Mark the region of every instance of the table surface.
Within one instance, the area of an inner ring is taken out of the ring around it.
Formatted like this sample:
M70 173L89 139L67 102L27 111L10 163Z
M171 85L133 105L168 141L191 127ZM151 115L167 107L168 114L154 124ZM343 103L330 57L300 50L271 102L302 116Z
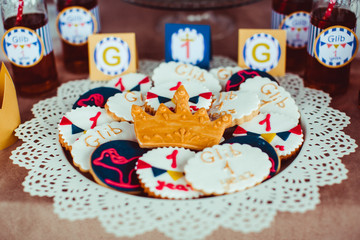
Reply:
M222 228L215 231L206 239L274 239L278 240L297 239L343 239L350 240L360 239L360 230L359 226L360 214L360 193L358 185L360 181L360 166L357 161L360 157L360 150L350 155L344 156L342 160L349 172L348 179L339 184L320 188L320 201L315 210L299 213L278 212L270 227L258 233L245 234ZM33 196L23 191L22 183L27 174L26 169L13 164L9 157L12 150L21 145L21 140L0 153L0 239L116 239L113 235L106 233L97 220L93 219L78 221L70 221L61 219L54 213L51 198ZM156 59L160 60L164 58L164 35L155 28L162 18L178 12L143 8L131 5L118 0L102 0L100 4L100 13L102 20L102 32L106 33L117 32L136 32L138 52L140 59ZM330 106L343 112L351 117L351 124L345 129L345 133L349 135L359 143L360 139L359 131L360 127L360 110L358 106L358 92L360 88L360 59L356 58L352 64L351 77L351 86L345 95L333 98ZM233 19L237 28L269 28L271 13L270 0L264 0L251 5L225 10L214 11L213 13L227 15ZM237 59L237 31L222 39L213 41L213 54L227 56L235 60ZM32 105L40 100L56 95L55 90L43 96L34 98L18 98L22 122L27 121L34 117L31 112ZM63 67L60 43L58 37L54 37L54 42L58 73L61 82L85 78L87 75L77 75L66 72ZM153 231L130 239L168 239L161 233Z

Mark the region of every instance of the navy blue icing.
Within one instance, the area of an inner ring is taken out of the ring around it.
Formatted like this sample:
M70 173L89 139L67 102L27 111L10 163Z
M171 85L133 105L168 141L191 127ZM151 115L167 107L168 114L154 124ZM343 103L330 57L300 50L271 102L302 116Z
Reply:
M92 173L95 178L111 188L121 191L132 192L140 191L141 189L136 173L135 168L138 158L149 150L141 148L140 147L137 142L125 140L115 140L113 141L107 142L99 146L93 153L91 157L91 165Z
M235 91L239 90L239 86L248 79L251 78L258 76L269 78L272 81L276 81L274 82L278 83L274 77L266 72L260 71L261 70L248 69L244 69L246 70L241 70L233 74L227 82L225 87L225 91Z
M72 108L73 109L75 109L79 107L88 106L96 106L101 107L103 108L107 101L109 97L113 96L118 93L121 93L122 91L118 89L110 87L99 87L90 90L85 93L79 97L79 98L74 104Z
M269 178L273 177L278 171L280 168L280 161L275 149L274 150L273 146L266 141L264 139L253 136L240 136L236 137L233 137L221 143L222 144L228 143L233 144L231 143L247 144L253 147L255 147L259 148L265 153L273 160L273 166L268 177Z

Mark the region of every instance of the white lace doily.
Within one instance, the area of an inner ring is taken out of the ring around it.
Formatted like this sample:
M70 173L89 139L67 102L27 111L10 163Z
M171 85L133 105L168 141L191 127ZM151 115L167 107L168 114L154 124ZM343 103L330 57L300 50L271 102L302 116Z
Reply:
M343 113L328 106L331 100L328 94L315 90L304 88L302 80L296 75L288 74L279 80L281 85L289 91L296 101L301 112L301 119L305 135L305 142L297 158L281 172L271 179L251 189L238 193L222 196L190 200L163 200L129 195L103 187L83 176L67 160L59 143L57 125L63 115L70 110L76 99L83 93L93 87L104 83L81 80L69 82L59 87L57 96L42 101L34 105L32 110L35 117L31 120L20 125L15 134L25 142L13 152L11 158L15 164L27 168L29 172L23 183L25 192L38 196L54 197L54 211L62 218L72 220L95 218L99 220L106 231L117 236L134 236L156 229L172 239L185 239L204 238L219 227L229 228L235 231L250 232L257 232L269 227L278 211L301 212L314 209L319 202L319 186L331 185L342 181L347 178L347 171L340 158L355 151L356 145L354 140L344 133L343 129L350 123L350 119ZM160 62L145 60L140 62L140 72L149 75ZM232 60L222 57L215 57L210 67L231 66L237 65Z

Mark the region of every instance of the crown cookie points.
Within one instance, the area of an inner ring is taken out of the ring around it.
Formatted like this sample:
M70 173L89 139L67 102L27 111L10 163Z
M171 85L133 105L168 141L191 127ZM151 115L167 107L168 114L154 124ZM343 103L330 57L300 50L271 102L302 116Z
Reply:
M201 150L207 147L210 147L219 143L226 128L230 126L232 122L232 117L228 113L215 121L211 121L205 109L200 109L192 115L189 105L189 96L184 86L180 86L175 93L173 98L176 105L175 112L173 112L163 104L160 105L154 117L147 113L139 106L133 105L132 110L132 115L134 120L135 132L138 140L141 147L147 148L154 147L163 147L167 146L178 147L183 147L196 150Z

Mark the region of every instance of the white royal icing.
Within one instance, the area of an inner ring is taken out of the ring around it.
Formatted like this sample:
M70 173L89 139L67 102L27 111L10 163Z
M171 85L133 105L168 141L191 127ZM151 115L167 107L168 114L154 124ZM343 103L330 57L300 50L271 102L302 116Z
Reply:
M123 120L131 122L133 122L133 118L131 114L131 110L133 105L143 106L145 102L144 103L144 98L142 94L139 92L122 92L124 93L119 93L109 98L106 104L106 108L109 112L114 114L115 115L117 119L115 120Z
M119 77L114 78L107 83L107 86L116 88L122 91L122 92L129 91L135 91L134 89L134 88L138 88L141 90L136 90L136 91L140 91L141 93L145 93L151 88L152 84L152 82L149 77L143 74L139 73L128 73L130 74L123 75Z
M214 119L216 119L225 114L231 114L234 122L240 121L242 122L251 120L255 112L259 109L260 105L260 100L257 95L252 92L245 91L239 90L240 91L220 92L219 96L215 96L213 103L209 111L209 115Z
M221 88L219 81L211 74L207 71L195 66L178 62L169 62L165 63L161 63L154 71L152 78L154 82L155 86L164 82L191 81L199 82L207 88L214 94L220 92Z
M180 85L184 86L189 96L189 106L193 113L194 112L201 108L209 109L212 101L211 96L211 92L205 87L201 84L196 82L183 82L177 81L179 82L169 82L160 84L150 89L147 95L145 102L146 102L146 106L151 108L156 111L160 105L160 100L158 97L154 97L154 94L163 97L167 98L172 100L163 103L169 108L174 109L175 105L172 99L177 89ZM193 102L192 98L197 98L197 103ZM205 94L202 98L201 94Z
M114 140L125 140L136 141L136 138L133 124L125 122L110 122L112 123L107 123L89 130L86 133L79 137L79 139L72 144L71 155L72 155L74 164L84 171L90 171L90 162L91 156L94 150L99 146L104 143Z
M267 78L256 76L255 78L249 79L245 82L240 85L240 90L252 91L256 93L260 98L261 102L260 112L267 113L278 113L285 114L291 117L298 119L300 118L300 114L298 110L298 107L288 91L287 92L284 88L280 86L275 82Z
M195 152L187 149L175 147L170 147L168 148L160 148L151 150L139 158L136 169L139 179L149 191L159 197L173 199L183 199L196 198L202 195L201 192L193 190L189 184L185 181L184 174L184 167L188 160L195 155Z
M264 180L268 175L272 166L268 156L258 148L252 147L250 145L234 143L232 144L216 145L210 148L207 148L202 151L197 153L193 158L189 159L187 164L184 168L186 179L192 186L195 189L203 192L209 195L213 194L218 195L241 191L254 186Z
M89 106L85 107L82 107L72 110L64 115L60 122L58 126L59 134L62 135L63 141L69 146L71 146L84 132L97 126L103 124L112 122L113 120L106 112L106 110L102 108L93 106Z
M209 71L216 79L218 79L220 84L222 88L222 90L225 90L226 85L227 81L231 78L231 76L241 70L243 70L241 67L237 66L233 67L224 67L214 68Z
M303 141L303 132L298 130L292 132L294 133L288 132L298 126L298 120L283 114L273 113L260 113L260 114L251 120L251 121L240 124L240 127L246 131L236 129L233 135L235 136L250 135L253 133L258 134L273 146L278 154L280 158L288 155L292 153L302 145Z

